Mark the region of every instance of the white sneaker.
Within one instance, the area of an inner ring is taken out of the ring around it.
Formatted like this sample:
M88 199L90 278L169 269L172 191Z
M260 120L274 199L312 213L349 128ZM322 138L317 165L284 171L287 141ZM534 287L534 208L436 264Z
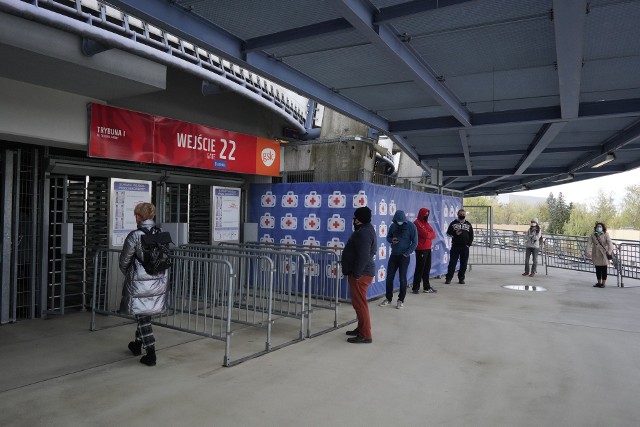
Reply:
M398 309L402 309L404 306L403 301L397 301L397 305L396 308Z
M383 307L391 304L391 301L390 301L386 299L385 299L377 306Z

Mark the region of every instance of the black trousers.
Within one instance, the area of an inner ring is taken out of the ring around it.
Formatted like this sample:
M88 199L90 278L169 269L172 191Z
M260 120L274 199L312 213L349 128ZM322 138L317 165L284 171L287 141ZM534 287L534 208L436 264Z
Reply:
M450 257L446 279L450 281L453 277L458 259L460 262L460 267L458 273L458 280L464 280L469 256L469 246L452 246L450 253Z
M606 281L607 277L608 270L608 266L595 266L596 275L599 282L602 281Z
M420 283L422 280L424 290L428 290L431 286L429 281L430 277L431 263L431 259L432 251L433 250L429 249L424 250L415 250L416 258L415 271L414 271L412 291L416 291L420 289Z

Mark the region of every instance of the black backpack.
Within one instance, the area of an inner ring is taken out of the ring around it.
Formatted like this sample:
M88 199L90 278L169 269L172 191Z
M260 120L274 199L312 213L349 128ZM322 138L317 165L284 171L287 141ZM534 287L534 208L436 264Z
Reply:
M150 231L142 227L138 228L145 233L141 238L141 245L143 256L141 263L147 274L154 275L161 273L170 268L172 264L171 251L170 247L173 243L169 232L163 232L160 228L153 226Z

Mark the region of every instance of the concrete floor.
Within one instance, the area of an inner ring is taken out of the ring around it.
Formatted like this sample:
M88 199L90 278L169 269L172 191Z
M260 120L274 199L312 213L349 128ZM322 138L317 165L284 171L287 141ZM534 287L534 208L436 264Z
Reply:
M595 274L550 269L550 276L521 277L521 267L476 266L467 276L467 285L444 285L442 280L432 280L438 294L407 295L404 310L371 304L374 344L347 344L344 328L290 346L231 368L222 367L222 342L157 327L158 366L144 367L125 348L133 332L132 324L88 332L89 315L77 313L47 320L24 321L0 327L0 426L288 426L582 426L640 426L640 356L640 286L629 279L625 288L616 288L614 278L606 289L594 289ZM532 284L549 289L545 292L513 291L502 286Z

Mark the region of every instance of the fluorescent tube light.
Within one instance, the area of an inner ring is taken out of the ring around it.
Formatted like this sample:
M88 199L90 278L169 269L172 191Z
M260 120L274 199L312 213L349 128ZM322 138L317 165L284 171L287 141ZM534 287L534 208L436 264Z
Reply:
M598 168L616 159L615 155L612 153L608 153L603 161L600 162L592 166L592 168Z

